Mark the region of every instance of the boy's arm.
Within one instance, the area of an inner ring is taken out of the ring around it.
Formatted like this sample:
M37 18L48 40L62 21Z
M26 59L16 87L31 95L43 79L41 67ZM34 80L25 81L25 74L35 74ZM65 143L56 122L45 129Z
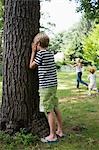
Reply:
M36 62L34 60L36 52L36 45L34 44L32 44L32 51L30 61L29 68L32 69L36 68L37 66Z

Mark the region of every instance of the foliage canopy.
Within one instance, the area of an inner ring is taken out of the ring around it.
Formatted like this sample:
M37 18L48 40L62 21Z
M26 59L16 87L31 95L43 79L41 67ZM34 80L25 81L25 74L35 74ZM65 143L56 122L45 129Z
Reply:
M79 2L79 7L77 7L77 11L79 12L80 11L85 13L86 18L93 20L97 19L95 20L99 22L99 1L97 0L75 0L78 4Z
M99 64L99 23L98 26L97 24L89 34L88 37L85 38L83 44L84 58L91 62L92 64L98 66Z

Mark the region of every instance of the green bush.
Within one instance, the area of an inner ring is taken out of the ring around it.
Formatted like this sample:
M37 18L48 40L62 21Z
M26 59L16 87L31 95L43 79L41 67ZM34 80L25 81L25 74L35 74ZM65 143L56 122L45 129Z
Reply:
M62 65L62 63L60 62L56 62L56 66L57 70L61 70L60 69Z
M35 135L34 135L31 133L26 134L22 131L24 130L20 130L20 132L17 132L15 135L11 136L8 134L6 134L2 131L0 131L0 141L2 141L2 143L6 144L4 145L9 145L8 148L9 146L12 147L16 145L21 145L21 144L25 146L28 146L32 144L37 142L39 138Z

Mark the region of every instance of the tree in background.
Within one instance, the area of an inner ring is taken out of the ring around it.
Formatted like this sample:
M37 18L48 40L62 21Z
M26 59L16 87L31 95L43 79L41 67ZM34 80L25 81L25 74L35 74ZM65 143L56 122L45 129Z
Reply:
M78 57L83 59L83 42L82 44L83 38L87 36L92 27L92 22L88 20L82 16L81 20L76 25L75 23L75 27L72 27L70 31L69 29L67 41L65 45L66 53L65 51L66 56L67 56L71 59L69 60L73 60Z
M3 0L0 0L0 76L1 74L1 69L2 57L3 45L2 47L3 35L2 37L3 33L3 29L4 21L3 17L4 13L3 14L4 11Z
M88 37L84 38L83 44L84 58L90 62L93 64L91 65L96 65L98 68L99 64L99 24L97 25L93 28L93 29L88 35Z
M64 34L62 33L58 33L60 34L56 34L54 38L52 38L50 43L49 48L50 49L56 54L57 52L61 51L61 47L62 47L64 43L63 38Z
M53 31L56 25L55 24L55 23L50 22L50 15L46 12L40 11L41 16L40 21L40 31L43 32L47 32L49 34L54 34ZM41 6L42 8L42 4L41 2ZM47 22L44 21L45 19L46 21ZM44 1L43 2L44 4Z
M46 136L48 134L49 130L48 131L47 121L44 115L44 114L39 113L39 101L38 84L38 80L37 69L33 71L29 69L29 61L31 53L31 45L33 38L39 31L40 23L39 24L40 14L40 1L38 0L5 0L4 32L4 42L3 63L3 88L2 95L1 116L0 121L2 130L6 130L7 132L12 133L20 130L20 128L32 128L32 132L36 133L40 136L44 135Z
M77 8L78 13L80 11L85 14L85 16L86 18L92 20L96 20L99 24L99 1L97 0L75 0L78 4L79 2L79 6Z
M72 60L73 60L77 57L83 58L83 43L82 45L83 38L87 36L92 27L92 22L83 17L82 17L80 21L67 31L62 32L58 34L52 39L50 48L56 53L59 51L60 51L64 52L66 60L66 62Z

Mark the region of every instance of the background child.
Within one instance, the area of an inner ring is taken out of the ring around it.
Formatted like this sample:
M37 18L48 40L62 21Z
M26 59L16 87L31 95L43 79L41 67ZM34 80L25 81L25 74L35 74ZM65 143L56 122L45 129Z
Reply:
M38 33L34 38L34 40L32 46L32 52L30 62L29 68L33 69L38 66L39 85L40 103L40 110L41 112L44 111L48 118L48 121L50 129L50 133L47 137L41 138L41 141L44 142L53 142L57 141L57 134L59 137L63 137L62 125L62 121L61 114L58 108L58 99L56 95L57 89L57 81L56 66L54 60L54 55L49 50L48 52L49 38L46 34L42 33ZM55 117L56 115L57 123L57 132L56 130Z
M88 88L89 90L88 95L91 95L91 90L96 90L98 93L98 90L96 86L96 76L95 71L97 70L93 67L92 66L89 70L90 73L88 77L90 84L89 82Z
M79 83L80 83L88 87L88 84L82 80L82 64L80 58L77 58L76 60L76 64L72 66L76 67L77 81L77 88L79 88Z

